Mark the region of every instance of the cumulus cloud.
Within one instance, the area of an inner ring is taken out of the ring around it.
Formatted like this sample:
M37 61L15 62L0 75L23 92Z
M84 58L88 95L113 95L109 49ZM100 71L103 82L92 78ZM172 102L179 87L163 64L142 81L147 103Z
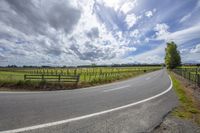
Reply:
M19 57L21 58L21 62L27 62L27 56L31 56L29 58L36 56L40 57L40 60L44 59L43 56L58 56L67 51L65 45L66 42L64 42L63 37L69 34L74 28L80 18L81 14L80 10L70 5L69 1L63 1L58 4L57 3L45 5L47 2L51 3L51 1L34 1L18 0L14 1L10 0L0 1L0 5L2 10L3 10L0 14L1 19L0 24L0 48L4 49L1 54L3 54L10 61L9 63L13 62L14 58ZM51 59L55 61L55 58Z
M151 11L147 11L146 13L145 11L145 16L149 17L149 18L153 16L153 12Z
M167 24L163 23L159 24L156 24L155 28L154 26L154 31L156 31L156 36L157 38L161 38L169 34L168 30L169 28L169 26Z
M126 17L126 19L125 19L128 26L128 28L130 28L135 25L138 19L136 15L133 13L132 14L128 14Z
M197 45L189 51L192 53L200 53L200 44L197 44Z
M149 18L154 17L152 16L156 13L157 9L155 8L152 10L150 10L145 12L145 16Z
M154 51L155 47L166 40L171 39L175 40L180 45L195 39L198 45L199 33L198 16L194 15L199 11L199 7L196 5L191 13L181 9L181 7L189 2L182 2L178 7L174 5L163 4L155 5L159 1L151 2L147 2L135 0L116 0L112 1L104 0L89 0L85 1L75 0L60 0L59 2L52 0L0 0L0 65L16 64L19 65L75 65L95 63L114 63L149 62L161 62L162 57L160 52L153 52L155 55L148 53L150 51ZM172 8L175 11L184 12L181 16L191 14L190 17L198 18L187 27L180 26L180 17L176 17L175 15L165 15L172 11ZM169 17L172 17L168 20L170 21L174 20L173 24L167 22ZM194 54L196 47L193 47L192 53ZM163 8L168 6L172 7L168 13L169 8ZM166 14L162 12L167 12Z
M92 19L97 22L88 24L88 18L83 19L79 22L80 17L81 19L81 11L71 5L68 1L64 1L64 3L54 3L47 5L45 10L42 9L45 3L33 3L36 1L21 1L2 1L6 12L1 13L2 18L1 23L0 31L1 43L0 48L4 50L1 56L1 60L6 55L10 60L14 59L15 55L27 61L27 56L33 57L35 56L40 57L41 63L48 62L55 62L57 58L59 59L63 59L63 57L72 57L72 60L81 60L96 61L106 59L110 59L116 57L121 57L129 51L135 51L135 48L131 48L125 47L121 50L121 46L117 45L117 41L113 35L109 33L109 36L106 28L99 24L98 20L96 20L96 15L90 14ZM82 7L85 12L82 13L84 17L87 17L88 13L87 10ZM99 27L102 29L100 34ZM33 62L39 63L34 60ZM96 41L93 40L96 38ZM86 15L84 14L86 11ZM119 40L122 38L121 36Z
M98 38L99 36L99 29L96 27L92 28L91 27L90 31L89 31L85 34L91 39Z
M183 54L189 51L187 50L189 49L184 48L179 50L181 54Z
M125 14L129 13L129 12L135 8L137 4L137 0L132 0L134 1L123 2L121 8L120 6L120 11L121 11Z
M63 30L67 33L69 33L73 28L75 24L77 24L78 21L80 17L81 13L79 9L76 9L72 7L71 8L67 2L65 3L57 3L51 6L50 9L47 10L47 19L51 27L52 27L57 30Z

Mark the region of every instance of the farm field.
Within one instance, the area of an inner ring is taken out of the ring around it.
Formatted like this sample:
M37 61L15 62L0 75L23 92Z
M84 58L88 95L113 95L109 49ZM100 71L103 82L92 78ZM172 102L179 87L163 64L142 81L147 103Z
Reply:
M100 84L107 83L132 77L148 72L154 71L162 68L160 67L162 66L142 66L140 67L101 67L81 68L0 68L0 87L6 87L10 85L13 86L20 86L24 87L24 85L27 86L33 85L40 86L40 84L58 84L58 82L47 82L52 78L58 75L59 76L78 76L79 78L77 87L82 87ZM34 79L25 80L25 75L37 75L41 76L43 75L47 77L48 75L48 78L42 80L38 78ZM69 88L75 83L65 82L59 82L59 86L61 84L62 88Z
M173 70L173 72L174 72L179 75L187 79L197 85L200 86L200 67L196 66L182 66L180 67L179 67Z

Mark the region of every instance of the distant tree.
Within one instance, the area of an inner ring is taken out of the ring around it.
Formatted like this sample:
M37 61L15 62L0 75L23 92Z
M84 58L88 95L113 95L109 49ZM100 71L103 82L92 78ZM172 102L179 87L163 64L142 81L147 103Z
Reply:
M91 66L93 67L98 66L94 63L92 63Z
M15 65L9 65L6 67L13 68L17 68L17 66Z
M166 65L168 69L172 69L180 65L181 65L181 59L179 51L177 49L177 45L173 42L169 42L168 41L167 46L165 50L166 54L165 57L165 65Z

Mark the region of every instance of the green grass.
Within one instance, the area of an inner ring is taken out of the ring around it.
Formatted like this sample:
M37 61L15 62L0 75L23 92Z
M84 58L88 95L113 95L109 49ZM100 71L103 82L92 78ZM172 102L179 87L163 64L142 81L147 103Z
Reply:
M182 85L180 80L177 80L174 74L175 73L170 73L170 75L172 79L173 83L173 87L177 95L180 102L180 106L177 107L172 113L173 115L181 118L194 120L196 123L200 125L200 110L195 100L191 94L187 93L187 91L185 90L183 85Z
M79 86L77 87L85 87L89 86L96 85L113 82L117 80L121 80L136 76L149 72L160 69L162 67L97 67L93 68L44 68L1 68L0 71L0 87L10 86L24 87L23 85L30 87L26 81L24 81L24 74L29 74L33 75L36 74L59 75L57 74L70 75L79 74L80 76ZM34 87L32 88L37 88L38 84L42 81L38 80L33 80L35 81L29 81ZM67 88L67 86L72 86L67 83L60 83L63 87ZM45 84L50 85L52 85L52 83L47 83ZM53 83L53 84L57 84L55 83Z
M145 72L142 71L144 70L148 71L154 69L158 69L162 67L122 67L118 68L108 67L103 68L99 67L100 68L76 68L78 69L72 68L69 69L65 68L49 68L45 69L39 68L33 69L35 68L29 69L31 68L1 68L0 71L0 81L13 81L23 80L24 76L24 74L50 74L48 75L57 74L71 75L78 74L80 75L80 81L83 82L93 82L101 79L102 80L107 80L120 79L126 77L130 77L133 75L137 75Z
M195 68L199 67L194 65L192 66L180 66L177 68Z
M27 73L14 72L4 71L0 71L0 81L6 81L10 82L8 81L12 82L16 81L23 80L24 76L24 74L25 74Z

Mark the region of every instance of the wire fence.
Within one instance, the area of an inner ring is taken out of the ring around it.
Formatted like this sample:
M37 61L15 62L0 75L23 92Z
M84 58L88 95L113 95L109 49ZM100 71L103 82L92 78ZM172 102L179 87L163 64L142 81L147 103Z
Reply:
M199 67L197 68L183 68L173 69L172 71L177 74L187 79L191 82L198 86L199 88L200 86L200 68Z
M90 83L95 83L108 82L112 81L126 78L130 77L149 72L161 69L161 67L123 67L125 68L117 67L107 67L105 68L42 68L22 69L24 68L14 69L7 69L9 68L0 69L0 80L8 81L13 80L17 80L15 81L27 79L23 77L27 75L46 75L46 77L50 78L55 78L55 76L56 74L59 80L59 75L62 76L79 75L80 79L79 81L81 82ZM41 76L37 79L39 80L42 79Z

